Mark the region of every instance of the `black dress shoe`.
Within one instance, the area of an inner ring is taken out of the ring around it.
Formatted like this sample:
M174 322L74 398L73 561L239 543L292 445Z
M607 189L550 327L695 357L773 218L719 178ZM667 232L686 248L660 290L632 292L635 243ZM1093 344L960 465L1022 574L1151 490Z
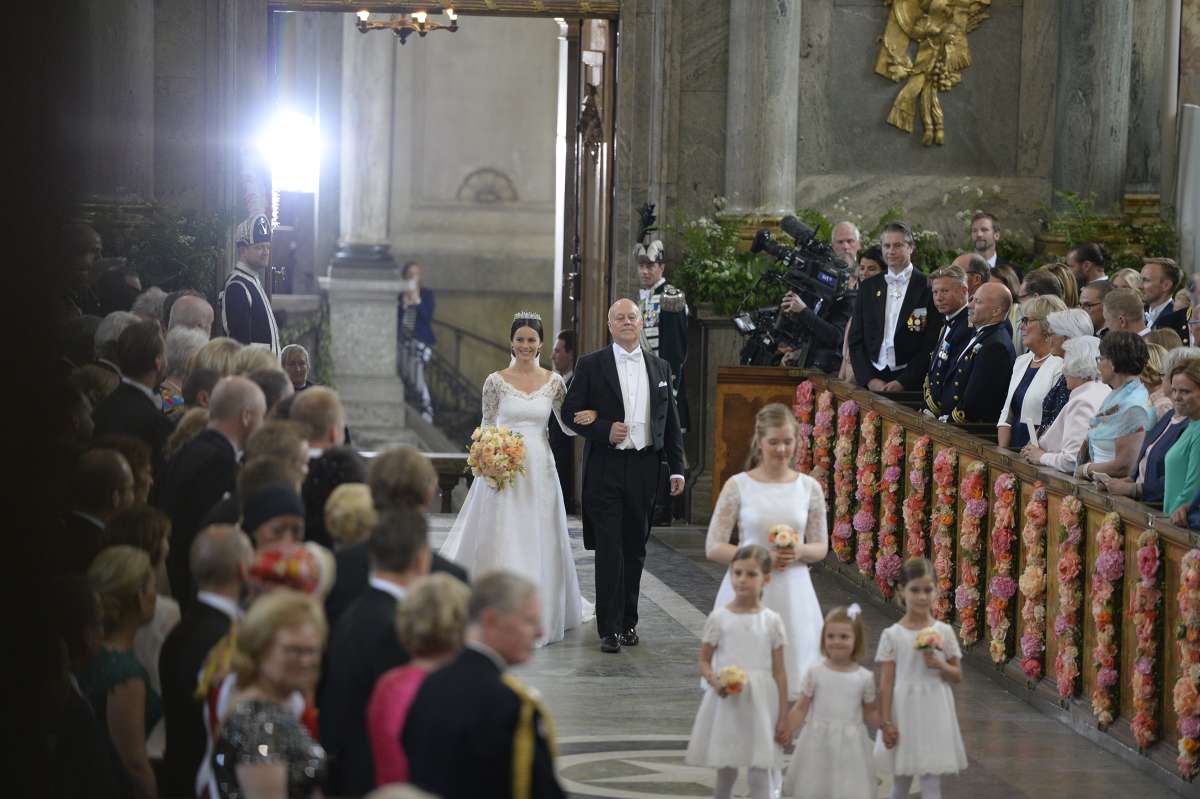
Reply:
M621 649L621 636L615 635L610 635L602 637L600 648L603 653L619 653Z
M624 646L630 647L637 646L640 640L636 630L636 628L631 627L619 635L620 643Z

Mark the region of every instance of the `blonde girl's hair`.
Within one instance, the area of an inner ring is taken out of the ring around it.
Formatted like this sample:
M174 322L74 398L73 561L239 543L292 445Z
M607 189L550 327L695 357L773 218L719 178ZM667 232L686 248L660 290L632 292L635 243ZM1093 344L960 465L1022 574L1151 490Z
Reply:
M210 368L217 372L222 378L236 373L237 356L243 347L241 343L229 337L218 337L212 339L191 357L186 369L189 374L196 368Z
M849 624L852 628L855 638L854 646L851 655L852 661L858 661L862 657L865 647L865 628L862 618L861 608L852 616L849 609L843 605L834 608L826 614L821 632L820 645L820 651L822 655L827 656L824 637L826 629L831 623L840 623Z
M769 575L773 564L773 557L768 549L759 545L751 544L741 545L736 551L731 561L731 563L743 560L754 560L760 567L765 575Z
M447 574L439 573L420 578L410 587L403 602L398 603L396 614L396 628L399 639L411 656L424 657L455 652L463 646L468 618L470 590L463 582Z
M363 483L343 483L335 488L327 500L324 509L324 516L326 527L338 548L343 548L365 540L379 520L373 504L369 487Z
M782 403L770 403L759 410L756 415L754 431L750 444L750 451L747 458L744 469L749 470L755 468L761 462L760 445L768 430L775 428L788 426L798 435L799 426L791 409Z
M276 355L266 346L244 346L237 353L233 359L234 375L248 375L256 370L265 369L281 371L282 369Z
M328 630L323 609L317 600L309 595L295 590L279 588L262 595L252 604L238 628L236 636L236 647L232 657L231 668L237 677L239 686L248 687L256 681L261 663L280 629L306 624L311 624L318 630L323 646Z
M104 548L94 558L87 570L88 583L100 598L103 626L106 633L110 632L139 608L139 595L146 590L154 574L149 555L141 549L126 544Z

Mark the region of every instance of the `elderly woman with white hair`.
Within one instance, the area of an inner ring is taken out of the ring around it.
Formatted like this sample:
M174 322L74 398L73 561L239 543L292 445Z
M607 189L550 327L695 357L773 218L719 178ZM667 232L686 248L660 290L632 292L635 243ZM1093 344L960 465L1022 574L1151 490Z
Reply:
M174 417L181 417L186 412L183 391L183 386L188 370L188 365L194 355L208 343L209 339L208 335L199 329L181 326L169 329L165 341L165 353L166 359L165 376L160 386L164 413Z
M1062 358L1053 354L1050 336L1051 332L1047 319L1050 313L1067 310L1061 298L1048 295L1036 297L1020 304L1020 317L1017 325L1026 351L1016 359L1002 411L997 423L997 438L1000 447L1019 450L1030 442L1030 426L1036 427L1042 423L1042 405L1047 393L1060 377Z
M1050 312L1046 318L1052 355L1064 358L1064 345L1066 341L1083 336L1092 336L1095 332L1089 313L1078 308ZM1062 374L1043 399L1041 421L1036 430L1038 436L1043 436L1068 402L1071 393L1064 376Z
M1029 443L1021 451L1023 457L1033 465L1047 466L1069 474L1074 472L1080 451L1087 438L1090 419L1096 415L1103 401L1111 391L1110 387L1101 382L1097 362L1099 355L1099 339L1089 335L1072 338L1063 343L1062 374L1069 391L1069 398L1065 406L1038 441Z

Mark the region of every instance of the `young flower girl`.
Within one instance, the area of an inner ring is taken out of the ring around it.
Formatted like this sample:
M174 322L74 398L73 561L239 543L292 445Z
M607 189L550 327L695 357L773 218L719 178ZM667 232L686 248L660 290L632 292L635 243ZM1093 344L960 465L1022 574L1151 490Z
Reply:
M941 775L956 773L968 765L957 720L953 693L949 684L962 682L961 651L951 626L933 619L931 612L935 591L933 566L926 558L913 558L904 563L899 580L906 613L899 622L887 628L882 634L876 656L881 666L880 698L883 742L894 754L894 780L891 799L907 799L914 778L919 778L921 799L941 799Z
M782 746L790 740L787 725L787 679L784 661L785 629L780 615L762 605L761 597L764 585L770 580L772 560L769 551L759 545L746 545L737 550L729 569L735 599L712 612L704 627L699 665L707 687L695 720L685 758L688 764L717 768L715 799L731 799L739 767L747 767L751 799L769 799L771 792L770 770L782 766Z
M877 788L872 759L872 746L864 721L864 712L874 724L878 718L874 675L858 663L865 647L865 633L859 605L835 608L826 615L821 636L821 651L825 658L808 669L801 687L801 696L788 715L789 730L801 730L786 778L794 797L812 796L827 799L876 799Z

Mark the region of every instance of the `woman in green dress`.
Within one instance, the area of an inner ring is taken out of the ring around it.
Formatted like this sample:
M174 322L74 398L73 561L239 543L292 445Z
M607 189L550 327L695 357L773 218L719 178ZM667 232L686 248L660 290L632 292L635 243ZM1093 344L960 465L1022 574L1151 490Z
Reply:
M139 629L153 620L156 603L156 581L150 558L144 551L130 546L114 546L102 550L89 565L87 576L101 603L104 639L99 650L77 675L81 692L92 705L97 719L104 723L115 750L127 772L136 797L142 799L157 797L157 788L146 747L146 739L162 715L161 698L151 685L150 676L134 654L134 639Z
M1189 419L1187 428L1168 452L1165 460L1164 512L1172 517L1172 523L1187 527L1187 509L1200 488L1200 359L1183 360L1172 368L1170 376L1170 390L1176 413Z

